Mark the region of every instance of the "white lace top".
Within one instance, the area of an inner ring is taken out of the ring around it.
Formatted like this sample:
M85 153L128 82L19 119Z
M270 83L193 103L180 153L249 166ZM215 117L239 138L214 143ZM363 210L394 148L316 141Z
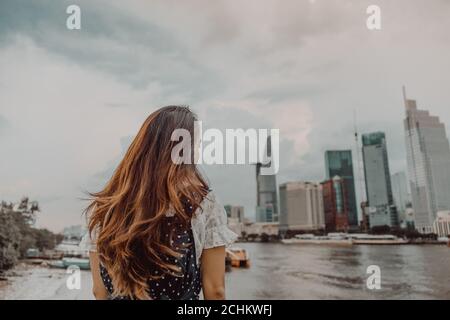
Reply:
M229 229L227 225L227 216L223 206L219 201L213 192L209 192L196 211L191 220L192 231L194 238L197 264L199 264L201 255L203 250L206 249L222 246L228 246L236 240L237 236L234 232ZM91 240L87 234L82 242L88 247L89 251L97 251L96 247L95 234Z

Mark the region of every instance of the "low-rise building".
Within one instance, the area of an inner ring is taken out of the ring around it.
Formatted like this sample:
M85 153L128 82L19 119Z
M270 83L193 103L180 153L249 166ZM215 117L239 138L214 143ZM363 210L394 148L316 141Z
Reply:
M317 231L323 231L325 227L322 187L321 183L303 182L290 182L280 185L280 220L279 224L280 232L283 235L290 233Z
M348 200L346 185L341 177L335 176L333 179L322 182L325 223L325 228L326 232L347 232L349 228L349 212L347 198Z

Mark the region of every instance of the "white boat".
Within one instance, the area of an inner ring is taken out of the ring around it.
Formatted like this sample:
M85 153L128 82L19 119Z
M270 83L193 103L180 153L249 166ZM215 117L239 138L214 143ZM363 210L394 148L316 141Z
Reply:
M71 267L75 266L78 267L82 270L90 270L90 261L89 259L79 258L63 258L63 259L55 261L50 262L48 266L55 268L59 268L68 269L66 268Z
M71 257L88 258L89 256L89 251L84 247L82 243L78 243L73 241L65 241L55 247L55 252L62 254L65 257Z
M281 242L285 244L302 244L325 245L337 245L352 246L352 240L347 237L346 234L329 234L326 236L317 236L310 234L304 234L302 235L297 235L293 238L287 239L282 239Z
M448 244L450 240L448 237L439 237L437 240L438 242L444 244Z
M410 240L399 238L393 235L380 235L358 234L349 234L348 237L353 240L353 244L358 245L397 245L408 244Z
M399 245L408 244L410 240L399 238L393 235L381 235L359 234L333 233L330 233L326 236L316 236L312 234L307 234L297 235L293 238L289 239L282 239L281 242L285 244L296 244L337 245Z

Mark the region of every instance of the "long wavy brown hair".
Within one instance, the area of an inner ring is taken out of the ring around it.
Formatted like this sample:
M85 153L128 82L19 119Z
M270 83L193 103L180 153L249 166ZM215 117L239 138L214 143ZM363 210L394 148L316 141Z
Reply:
M167 212L173 212L178 220L187 224L207 193L208 185L193 162L180 164L172 161L171 154L173 147L180 141L171 141L172 132L176 129L186 129L194 138L194 122L197 116L186 106L166 106L152 113L143 124L111 178L102 191L95 193L90 193L91 201L85 212L88 218L88 226L91 237L95 234L97 250L100 261L111 277L115 296L126 296L136 299L148 299L148 281L158 278L151 272L156 267L164 273L180 276L180 269L167 262L166 256L178 256L177 252L171 248L171 241L164 238ZM186 203L193 207L191 211L186 210Z

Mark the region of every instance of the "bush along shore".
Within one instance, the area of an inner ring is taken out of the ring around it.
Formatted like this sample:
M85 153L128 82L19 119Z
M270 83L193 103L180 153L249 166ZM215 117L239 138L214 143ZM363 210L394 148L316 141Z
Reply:
M62 239L62 235L55 234L46 229L40 229L34 228L36 213L40 211L38 202L32 201L25 197L19 203L10 203L3 201L0 204L0 280L5 279L2 275L4 271L12 268L17 264L20 259L26 258L27 254L30 250L37 250L41 251L53 249Z

